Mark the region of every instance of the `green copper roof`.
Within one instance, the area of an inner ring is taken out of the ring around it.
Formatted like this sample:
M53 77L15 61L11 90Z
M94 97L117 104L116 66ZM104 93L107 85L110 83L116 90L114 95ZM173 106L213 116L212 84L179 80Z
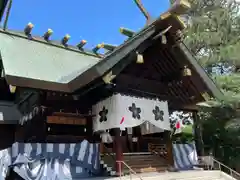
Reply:
M58 83L65 84L69 82L88 69L99 62L99 58L70 50L63 47L61 48L54 46L20 37L6 33L0 33L0 44L1 56L6 76L11 76L38 80L45 81L54 82Z
M35 37L29 38L22 33L18 33L10 31L0 31L0 49L2 62L3 64L7 82L10 84L18 86L25 87L44 89L67 92L72 92L88 84L97 78L103 75L118 63L141 44L153 35L158 33L167 28L171 24L175 24L170 30L175 31L177 29L181 29L181 23L173 16L168 16L166 19L161 17L126 41L110 53L100 60L99 56L79 50L75 47L71 46L66 47L58 43L45 41L43 38Z
M114 75L118 75L125 68L136 58L136 51L143 52L156 40L163 31L170 27L168 34L172 37L171 42L178 44L174 38L178 30L182 30L184 26L181 22L178 17L168 12L166 12L151 24L143 28L140 32L136 33L121 45L117 47L111 52L107 54L101 59L96 55L79 50L75 47L71 46L65 47L59 43L51 42L47 42L42 38L33 37L30 39L22 34L5 31L0 31L0 51L5 73L6 79L8 83L16 86L67 92L74 92L82 88L91 86L93 81L99 79L104 75L110 71L112 71ZM215 85L193 58L186 49L178 48L179 52L175 55L179 55L192 65L198 74L202 81L208 88L213 95L222 95Z

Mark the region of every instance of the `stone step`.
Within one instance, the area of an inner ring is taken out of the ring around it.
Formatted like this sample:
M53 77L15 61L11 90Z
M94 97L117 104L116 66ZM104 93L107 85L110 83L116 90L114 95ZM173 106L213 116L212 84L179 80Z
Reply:
M145 158L154 157L154 155L152 154L144 154L146 155L142 154L143 155L139 154L141 155L136 155L132 154L134 155L122 155L126 158L131 158L132 159L141 158Z
M127 166L134 167L155 167L162 166L160 167L164 166L168 166L167 165L166 163L158 162L148 162L142 163L134 162L130 162L125 164L129 165Z
M122 158L126 161L136 160L140 160L144 161L146 160L146 161L155 159L158 158L156 159L161 158L156 156L152 156L150 157L135 157L137 158L133 157L135 158L124 157Z
M149 172L159 172L166 171L167 167L167 165L166 160L158 156L154 155L150 153L126 153L128 154L124 154L123 161L130 167L135 171L138 173ZM111 167L111 171L115 171L115 164L114 153L113 156L104 154L106 155L102 155L101 158L108 167ZM123 164L123 169L124 173L129 173L129 168L124 165Z
M129 163L135 162L138 163L144 163L142 164L146 163L150 163L153 162L154 163L159 162L165 164L166 162L167 161L161 158L155 157L157 158L151 159L150 158L145 160L146 159L131 159L133 160L126 159L128 160L124 159L124 162Z
M143 173L158 172L162 172L166 171L167 167L152 167L138 168L133 167L132 169L137 173Z

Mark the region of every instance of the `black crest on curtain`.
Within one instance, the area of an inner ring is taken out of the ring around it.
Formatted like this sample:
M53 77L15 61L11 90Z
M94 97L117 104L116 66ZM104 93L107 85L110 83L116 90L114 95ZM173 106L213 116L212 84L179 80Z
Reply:
M135 103L132 103L132 106L129 107L129 111L133 112L132 113L132 117L135 119L140 119L141 118L140 113L141 113L141 109L138 107L137 107Z
M160 110L161 109L157 106L154 107L156 108L152 110L154 111L152 111L155 117L156 122L157 121L162 120L160 121L164 121L163 115L164 117L164 111Z
M104 105L102 109L99 113L100 118L99 121L102 122L106 122L107 120L108 109L104 108L106 107Z

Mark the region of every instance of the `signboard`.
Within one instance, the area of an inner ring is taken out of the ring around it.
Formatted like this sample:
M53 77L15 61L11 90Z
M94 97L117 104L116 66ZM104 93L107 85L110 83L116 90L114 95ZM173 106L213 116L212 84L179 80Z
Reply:
M86 125L87 121L86 123L86 118L75 117L71 117L57 116L48 116L47 119L47 123L52 124L59 124L74 125Z

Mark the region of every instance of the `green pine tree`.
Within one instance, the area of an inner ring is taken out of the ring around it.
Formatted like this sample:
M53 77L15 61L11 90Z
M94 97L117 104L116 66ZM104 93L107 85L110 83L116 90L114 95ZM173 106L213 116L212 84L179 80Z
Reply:
M225 95L225 102L219 103L214 103L216 107L211 109L207 108L203 108L200 113L201 117L201 123L203 127L203 136L204 144L214 151L216 158L232 167L236 167L240 161L240 114L239 112L240 108L239 104L240 100L240 6L235 1L225 0L189 0L193 6L186 16L188 20L188 27L185 32L185 42L197 58L199 62L214 80Z

